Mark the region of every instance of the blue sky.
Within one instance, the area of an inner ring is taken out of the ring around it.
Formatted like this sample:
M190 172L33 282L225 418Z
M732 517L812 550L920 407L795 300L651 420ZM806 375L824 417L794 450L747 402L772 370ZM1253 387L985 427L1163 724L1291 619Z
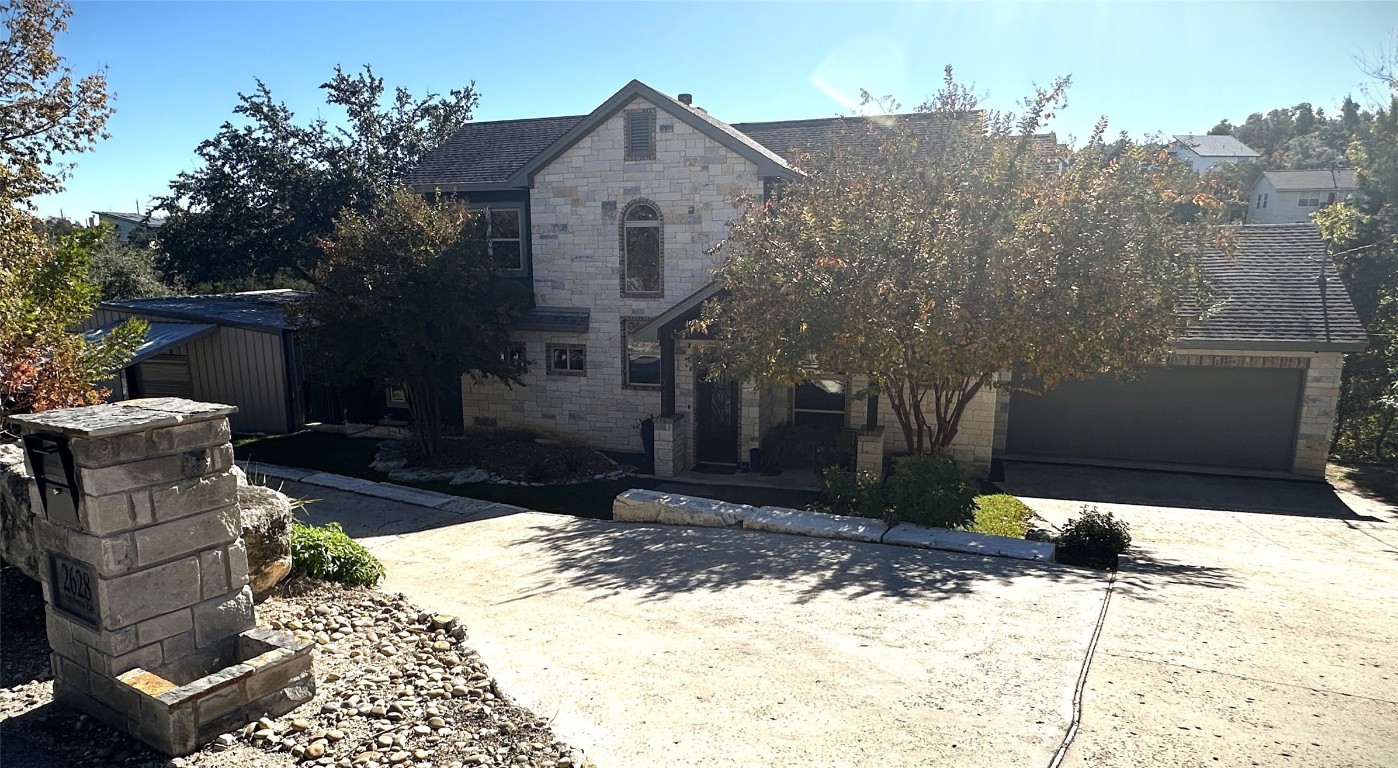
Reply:
M1070 73L1069 105L1050 126L1061 135L1084 137L1101 114L1129 134L1204 132L1223 117L1239 122L1251 113L1308 101L1329 110L1363 81L1353 57L1378 50L1398 27L1398 2L1153 3L1139 2L1008 3L940 2L909 4L773 2L639 3L79 2L59 50L79 74L106 66L117 112L108 126L112 137L79 160L65 192L37 200L41 214L83 219L93 210L130 210L162 192L175 173L195 168L194 148L230 117L238 91L251 91L257 77L306 120L324 111L319 89L337 63L351 69L367 63L389 82L423 94L475 82L482 97L476 120L587 113L633 77L669 93L692 92L696 103L726 122L820 117L846 113L859 88L895 96L909 108L936 89L945 63L987 95L987 107L1009 110L1037 84Z

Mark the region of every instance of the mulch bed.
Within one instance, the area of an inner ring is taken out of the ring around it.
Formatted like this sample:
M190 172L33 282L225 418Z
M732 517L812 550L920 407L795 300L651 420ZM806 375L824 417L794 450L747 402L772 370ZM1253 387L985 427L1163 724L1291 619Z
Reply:
M409 466L455 466L478 467L506 479L540 483L554 483L587 479L614 471L618 468L612 461L590 448L499 437L444 438L438 455L429 461L409 450Z

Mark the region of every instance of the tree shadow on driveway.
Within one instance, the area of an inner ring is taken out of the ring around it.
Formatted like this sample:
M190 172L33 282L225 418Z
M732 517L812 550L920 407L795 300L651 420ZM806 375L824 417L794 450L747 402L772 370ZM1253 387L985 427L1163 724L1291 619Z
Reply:
M576 520L536 525L515 546L546 550L551 573L568 587L600 591L597 600L622 591L650 600L663 600L682 593L727 591L755 582L776 581L794 594L798 605L829 594L852 599L873 596L902 600L941 600L1033 581L1089 588L1105 585L1107 573L1020 560L729 529L656 526ZM1191 569L1160 563L1140 585L1143 590L1175 580L1211 580L1219 586L1232 586L1225 572L1208 569Z
M1238 589L1245 585L1230 569L1187 563L1168 559L1138 547L1130 550L1121 556L1117 576L1117 587L1130 592L1134 598L1149 602L1163 602L1165 597L1154 593L1166 587L1177 586L1187 586L1214 589Z

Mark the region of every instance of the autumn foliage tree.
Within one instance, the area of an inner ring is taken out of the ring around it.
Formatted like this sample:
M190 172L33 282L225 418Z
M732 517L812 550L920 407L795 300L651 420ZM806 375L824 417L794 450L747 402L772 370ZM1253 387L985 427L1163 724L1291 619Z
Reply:
M403 384L420 451L429 458L436 454L440 437L440 393L443 386L456 385L462 375L518 383L524 371L524 363L509 356L509 327L527 303L527 294L517 282L496 279L486 249L482 222L458 200L429 201L405 188L394 188L367 214L347 209L335 221L334 234L321 242L325 258L314 274L320 288L299 310L317 370L329 380L350 384L368 378L387 384Z
M951 445L970 401L1007 371L1016 371L1019 386L1050 387L1085 374L1125 370L1161 358L1177 328L1183 301L1198 296L1200 280L1191 255L1191 237L1218 207L1187 168L1130 142L1104 143L1102 122L1084 148L1069 155L1037 132L1062 101L1066 78L1026 100L1022 116L977 110L974 94L954 81L948 68L943 88L913 116L850 120L846 131L870 133L834 141L826 153L800 160L805 177L789 185L775 202L744 200L742 214L719 249L718 298L706 304L698 328L715 334L714 371L729 378L794 383L821 369L866 377L897 417L909 453L933 453Z
M144 336L145 324L133 320L113 330L102 342L92 343L70 329L88 318L99 301L99 289L88 280L90 252L74 240L49 241L40 222L26 210L31 196L61 189L65 167L54 162L58 155L84 151L102 136L109 110L103 77L93 74L76 81L53 50L54 37L63 31L71 11L67 4L50 0L17 0L0 5L8 37L0 44L0 433L13 414L99 402L106 393L99 384L121 366Z

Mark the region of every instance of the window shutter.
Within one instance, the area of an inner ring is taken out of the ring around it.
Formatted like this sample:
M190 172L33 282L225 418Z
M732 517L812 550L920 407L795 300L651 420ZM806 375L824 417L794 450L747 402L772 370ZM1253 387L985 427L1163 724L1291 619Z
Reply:
M655 129L656 117L654 109L626 111L624 130L625 136L625 154L627 160L653 160L655 156Z

